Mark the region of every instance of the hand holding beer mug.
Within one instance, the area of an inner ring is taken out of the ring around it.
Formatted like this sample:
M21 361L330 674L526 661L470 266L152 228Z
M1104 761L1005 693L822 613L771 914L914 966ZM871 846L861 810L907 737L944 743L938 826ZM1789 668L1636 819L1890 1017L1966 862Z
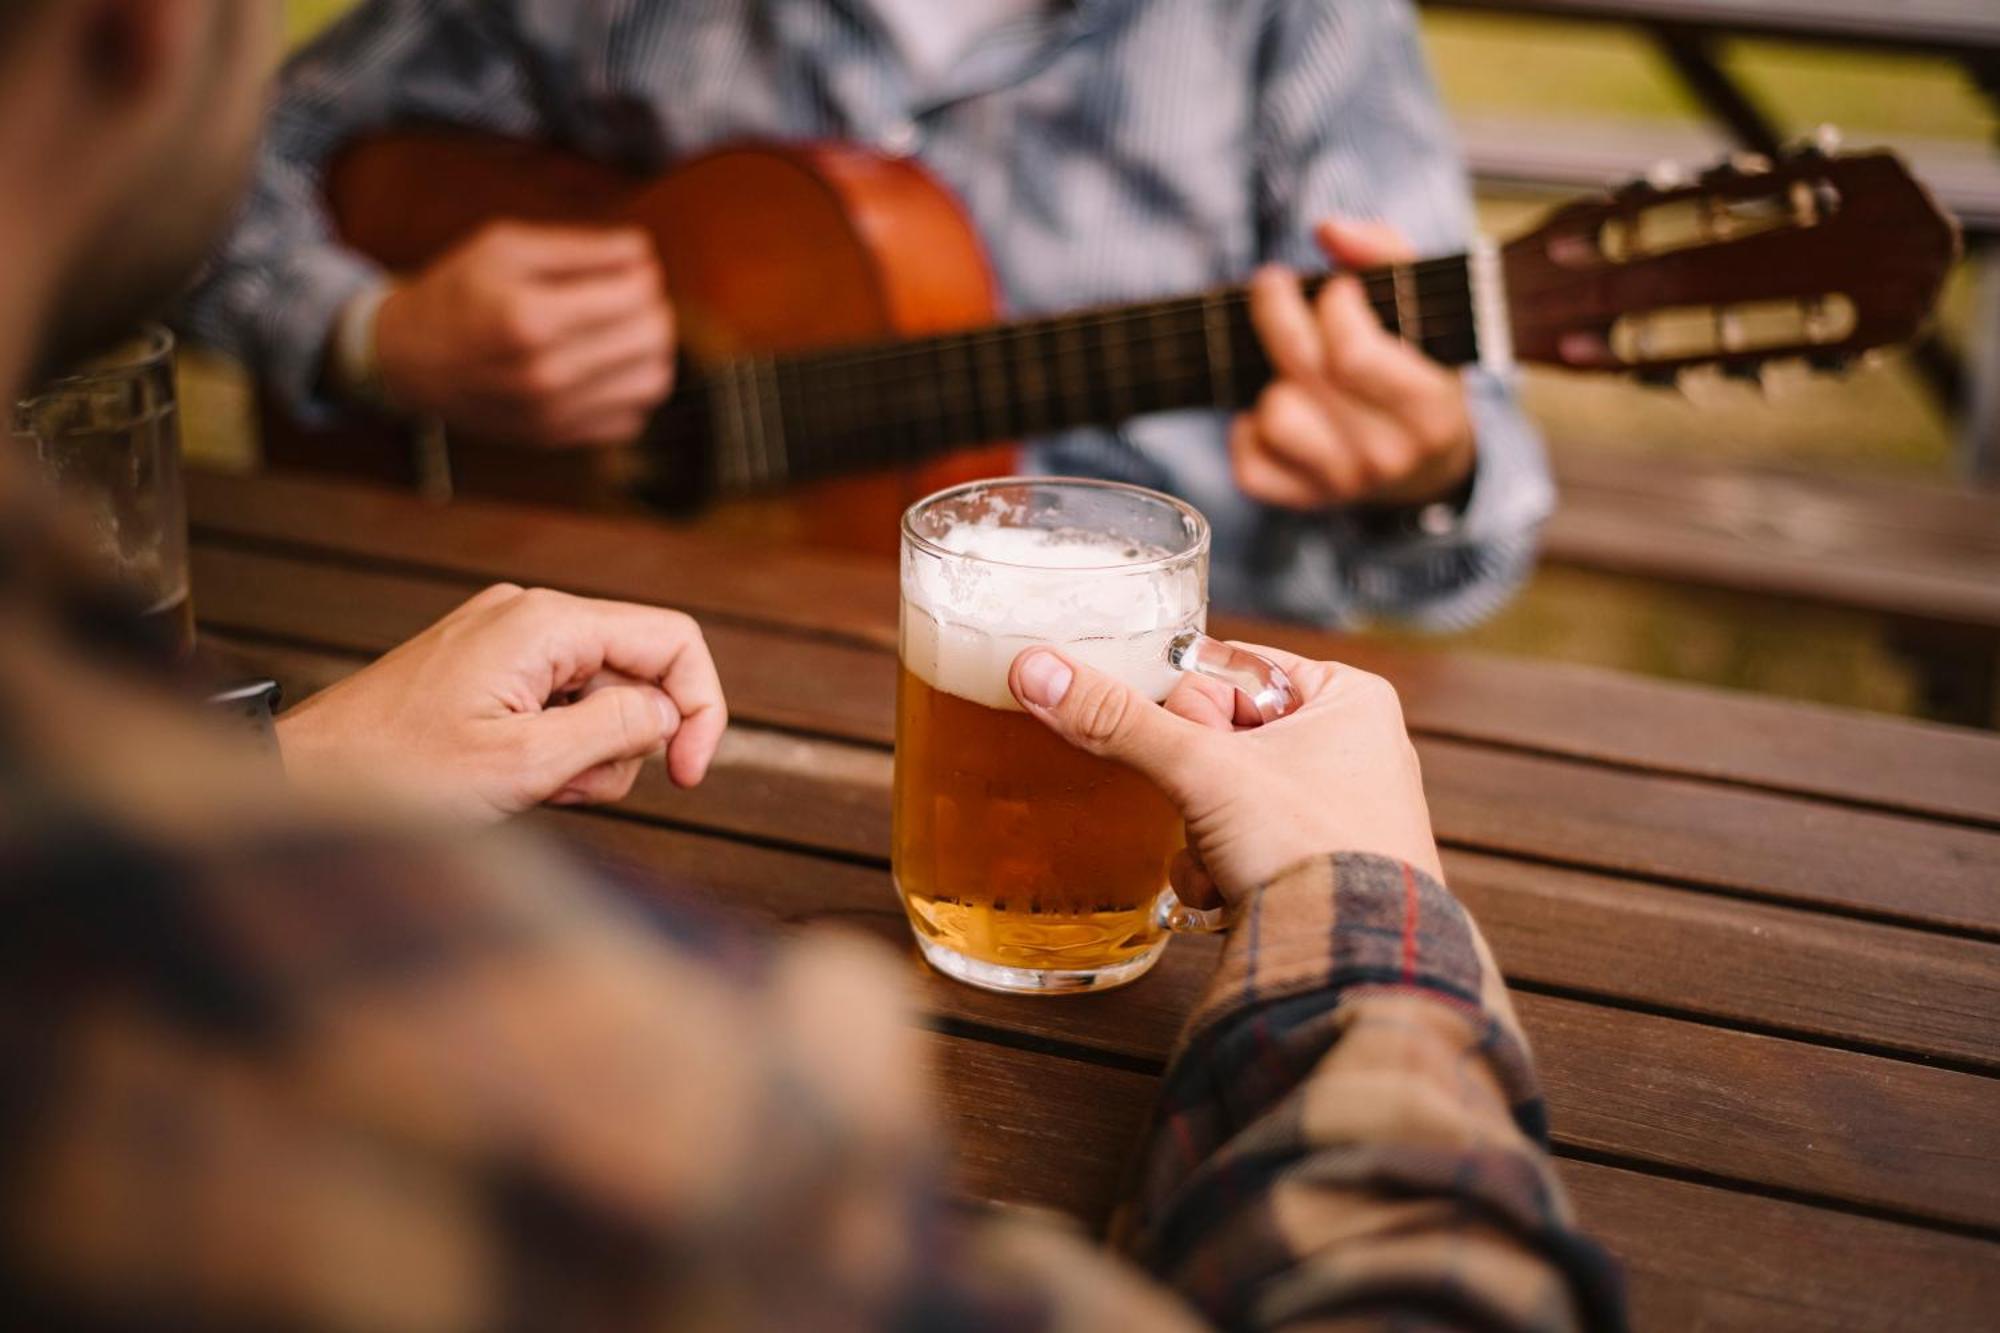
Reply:
M1272 722L1294 706L1293 686L1274 662L1205 637L1208 529L1199 513L1170 497L1110 482L1014 479L960 486L913 505L903 523L901 653L894 811L894 872L921 949L931 964L962 981L1004 991L1057 992L1100 989L1137 979L1158 959L1170 930L1215 928L1221 915L1177 902L1168 886L1169 867L1184 844L1182 812L1154 780L1119 760L1078 749L1021 708L1009 686L1010 668L1024 648L1047 645L1157 705L1191 671L1240 692L1247 717Z
M1184 677L1160 708L1153 708L1116 678L1061 658L1054 650L1030 649L1017 658L1010 683L1025 708L1067 741L1095 755L1118 760L1149 776L1170 796L1186 821L1190 847L1175 863L1171 882L1190 901L1218 896L1233 910L1257 889L1302 860L1337 852L1371 853L1401 860L1442 880L1443 874L1428 815L1418 758L1407 734L1396 692L1384 679L1345 665L1307 660L1275 648L1246 649L1281 665L1298 694L1299 706L1280 721L1265 724L1234 692L1201 677Z

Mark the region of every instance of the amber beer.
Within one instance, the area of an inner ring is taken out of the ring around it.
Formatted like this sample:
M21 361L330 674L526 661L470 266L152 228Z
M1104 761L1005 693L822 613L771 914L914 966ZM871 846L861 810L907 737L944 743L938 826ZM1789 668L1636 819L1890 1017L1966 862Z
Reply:
M1011 661L1025 647L1044 643L1121 678L1153 699L1163 698L1178 674L1168 659L1175 638L1200 629L1205 616L1207 529L1198 514L1168 497L1098 482L977 483L922 502L906 518L894 819L894 874L920 945L930 962L959 979L1006 991L1090 990L1133 979L1152 964L1167 939L1161 915L1170 862L1183 843L1182 820L1151 782L1121 765L1077 751L1017 707L1006 685Z
M1155 916L1170 862L1184 841L1179 815L1151 783L1123 766L1076 751L1021 711L986 707L940 689L905 667L900 680L895 814L897 882L920 939L974 960L1012 970L1108 973L1149 960L1164 938Z

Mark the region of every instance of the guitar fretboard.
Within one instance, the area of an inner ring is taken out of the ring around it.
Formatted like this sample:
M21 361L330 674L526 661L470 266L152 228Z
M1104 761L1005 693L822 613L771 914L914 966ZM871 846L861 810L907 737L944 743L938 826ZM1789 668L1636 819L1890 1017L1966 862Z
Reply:
M1250 317L1247 287L1036 319L982 329L792 357L741 359L716 367L706 376L705 429L715 449L715 482L730 492L919 461L954 447L1037 436L1083 426L1117 423L1133 416L1192 407L1238 408L1251 403L1272 374ZM1383 326L1446 366L1479 359L1468 261L1460 256L1372 270L1360 275L1369 302ZM1307 295L1316 295L1325 278L1308 280Z

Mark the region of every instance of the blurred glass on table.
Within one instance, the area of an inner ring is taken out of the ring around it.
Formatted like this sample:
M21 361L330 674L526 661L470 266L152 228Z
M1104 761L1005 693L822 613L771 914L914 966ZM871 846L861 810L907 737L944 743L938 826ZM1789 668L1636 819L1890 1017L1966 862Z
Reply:
M148 612L183 659L194 651L195 633L189 586L187 521L182 476L172 334L163 327L149 327L133 338L44 386L17 405L12 433L36 453L41 465L80 516L110 569L142 597Z

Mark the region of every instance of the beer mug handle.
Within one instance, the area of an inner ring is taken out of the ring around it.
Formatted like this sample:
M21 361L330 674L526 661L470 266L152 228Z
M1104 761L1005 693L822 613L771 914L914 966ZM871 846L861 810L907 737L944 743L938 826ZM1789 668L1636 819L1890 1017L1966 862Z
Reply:
M1261 723L1268 724L1295 710L1299 703L1298 693L1282 667L1262 656L1192 630L1178 636L1169 644L1168 661L1175 670L1197 673L1230 685L1251 705ZM1160 926L1177 933L1214 933L1228 928L1228 908L1200 909L1181 901L1170 891L1163 894L1155 916Z
M1295 710L1299 703L1297 692L1286 673L1270 659L1191 629L1175 637L1168 647L1168 662L1175 670L1200 674L1232 686L1251 705L1261 723L1268 724Z

